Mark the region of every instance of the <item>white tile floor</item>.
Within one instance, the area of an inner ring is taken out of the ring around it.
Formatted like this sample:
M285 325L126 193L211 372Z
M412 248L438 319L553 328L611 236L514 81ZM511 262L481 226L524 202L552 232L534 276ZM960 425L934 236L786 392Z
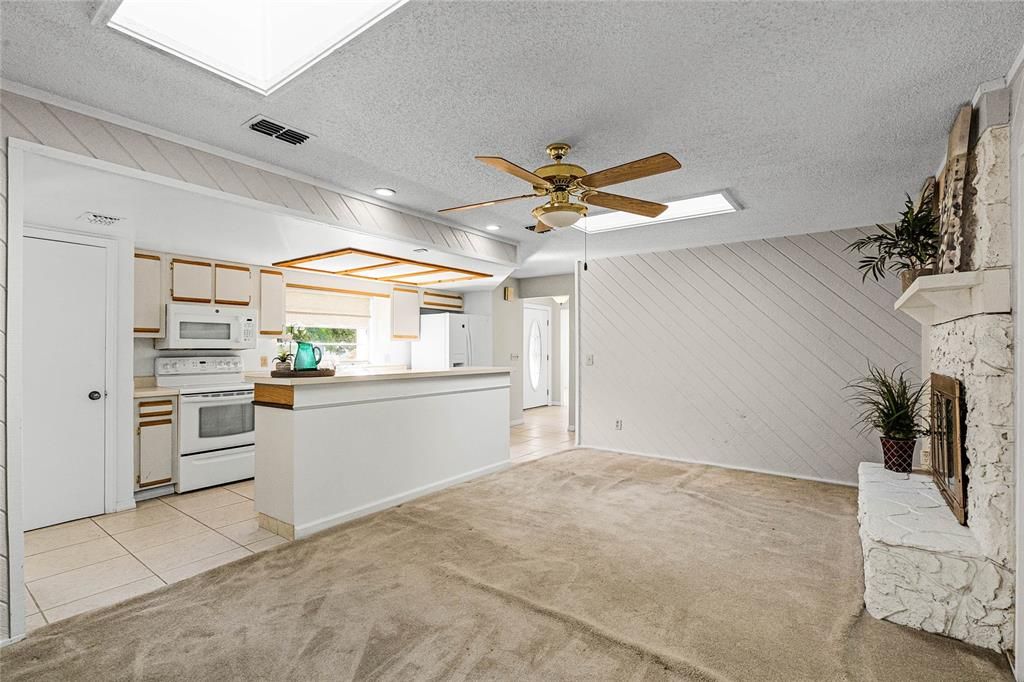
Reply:
M179 495L170 495L138 503L134 510L83 519L25 533L26 599L29 631L64 618L122 601L287 541L258 527L253 504L253 480ZM557 406L526 410L523 424L511 428L510 455L516 462L537 459L572 446L574 434L566 431L566 412Z

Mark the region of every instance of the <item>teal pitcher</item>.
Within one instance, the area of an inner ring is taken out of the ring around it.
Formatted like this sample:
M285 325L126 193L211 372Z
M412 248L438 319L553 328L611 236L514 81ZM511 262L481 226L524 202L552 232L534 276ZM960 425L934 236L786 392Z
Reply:
M298 349L295 354L293 362L293 368L298 371L305 370L315 370L322 358L322 349L307 342L297 342Z

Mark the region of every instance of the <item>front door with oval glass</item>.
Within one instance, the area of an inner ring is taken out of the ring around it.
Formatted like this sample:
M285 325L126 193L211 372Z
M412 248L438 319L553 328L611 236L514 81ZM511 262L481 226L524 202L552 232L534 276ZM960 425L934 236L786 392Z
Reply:
M524 385L523 398L523 409L548 405L550 401L549 389L550 385L550 308L538 305L524 304L524 345L523 354L524 364L523 381Z

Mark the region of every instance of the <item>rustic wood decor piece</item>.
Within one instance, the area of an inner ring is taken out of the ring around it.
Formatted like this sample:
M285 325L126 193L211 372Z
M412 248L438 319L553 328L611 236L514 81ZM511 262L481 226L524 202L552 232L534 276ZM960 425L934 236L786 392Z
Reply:
M966 470L966 455L963 445L964 427L961 386L956 378L931 373L931 465L933 478L943 497L961 525L967 525L966 508L967 483Z
M272 370L270 374L272 378L300 378L323 377L328 377L335 376L336 370L332 368L322 368L324 369L304 370Z
M937 258L937 272L942 273L949 273L961 271L963 256L963 203L968 159L969 139L973 107L968 103L962 107L958 113L949 135L946 165L938 177L940 243Z
M487 278L492 276L488 274L459 268L450 267L352 248L345 248L277 262L272 265L314 272L346 276L377 281L423 286Z

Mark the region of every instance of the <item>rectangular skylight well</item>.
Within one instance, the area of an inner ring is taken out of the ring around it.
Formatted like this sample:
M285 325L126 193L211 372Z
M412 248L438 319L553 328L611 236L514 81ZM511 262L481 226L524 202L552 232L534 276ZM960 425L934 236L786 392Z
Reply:
M107 25L146 43L265 95L270 93L403 5L409 0L123 0Z
M741 207L724 190L708 194L667 202L668 208L659 216L653 219L619 211L615 211L594 215L589 215L578 222L574 227L588 233L595 233L688 219L735 212Z

